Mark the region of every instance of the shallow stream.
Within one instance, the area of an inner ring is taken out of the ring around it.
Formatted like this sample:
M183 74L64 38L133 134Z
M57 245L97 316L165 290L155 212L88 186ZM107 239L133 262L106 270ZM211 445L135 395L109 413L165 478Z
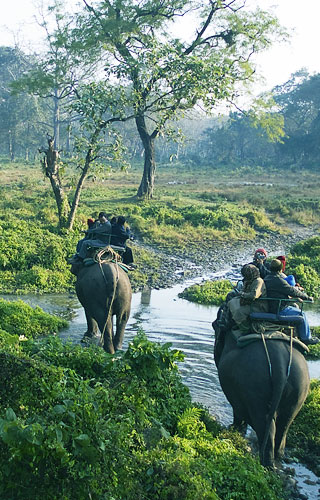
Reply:
M211 324L217 313L217 307L193 304L177 296L185 287L203 280L203 278L196 278L167 289L155 290L146 289L133 295L131 315L125 332L124 350L139 328L143 329L150 340L162 343L171 342L173 347L182 351L185 355L185 360L179 367L184 383L189 387L194 400L201 403L209 409L211 414L215 415L223 425L229 425L232 421L232 410L221 389L213 357L214 338ZM79 343L86 329L86 322L84 312L75 295L64 295L24 296L20 298L33 306L38 305L46 311L55 314L62 315L71 321L69 327L60 333L61 338ZM296 469L296 478L300 487L310 500L320 499L318 478L299 463ZM320 304L316 303L305 309L309 322L311 326L320 325ZM237 277L237 272L233 267L205 277L207 279L220 277L233 279ZM320 361L308 361L309 369L311 378L320 378ZM13 300L13 296L4 298Z

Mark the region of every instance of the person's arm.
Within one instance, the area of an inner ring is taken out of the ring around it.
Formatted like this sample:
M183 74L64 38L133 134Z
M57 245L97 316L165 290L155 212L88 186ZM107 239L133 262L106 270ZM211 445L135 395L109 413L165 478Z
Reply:
M280 286L279 287L279 291L284 294L288 296L296 298L300 298L304 300L312 300L312 298L308 296L308 295L297 288L297 287L289 285L283 278L280 278L279 281Z

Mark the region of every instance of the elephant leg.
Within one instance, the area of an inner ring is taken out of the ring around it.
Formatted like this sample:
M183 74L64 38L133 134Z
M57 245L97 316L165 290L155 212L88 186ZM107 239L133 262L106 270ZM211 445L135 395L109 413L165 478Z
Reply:
M81 342L87 340L85 339L93 338L97 333L98 328L96 322L89 313L85 310L85 314L87 323L87 330L84 334L82 340L81 338Z
M232 427L236 430L242 435L245 436L245 435L247 431L247 424L238 414L237 416L234 412L233 419L233 423Z
M262 465L266 467L273 468L274 466L274 449L276 429L276 424L273 418L270 426L268 438L266 444L264 451L262 449L265 433L265 425L257 427L256 433L258 438L260 454L260 461Z
M101 335L103 338L101 343L105 351L111 354L115 353L113 342L113 319L111 313L108 320L107 311L109 310L103 306L99 307L97 306L94 314L94 318L98 325Z
M130 312L126 311L121 314L117 316L116 323L116 333L113 340L114 346L114 348L116 351L122 348L122 346L124 335L126 325L128 321Z
M293 419L291 411L290 414L282 414L278 416L276 429L275 442L275 458L279 460L283 458L286 442L287 433Z
M104 340L103 346L104 350L110 354L114 354L116 349L115 348L113 340L113 318L111 315L108 320L105 328L104 331L103 342Z

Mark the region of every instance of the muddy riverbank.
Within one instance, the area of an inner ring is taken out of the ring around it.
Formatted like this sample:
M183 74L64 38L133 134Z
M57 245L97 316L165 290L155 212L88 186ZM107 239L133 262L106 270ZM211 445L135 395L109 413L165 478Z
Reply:
M299 241L309 238L318 234L318 228L308 228L301 226L291 226L289 234L265 233L253 240L225 242L214 242L211 246L205 245L196 247L192 246L183 250L169 251L167 249L155 248L145 243L137 242L137 246L141 246L154 254L159 266L156 270L151 265L144 265L140 271L148 275L148 286L154 289L158 289L171 287L190 278L207 275L216 272L229 266L240 269L243 264L252 260L255 249L261 247L265 248L271 255L284 254L289 253L291 247ZM135 291L144 288L136 286Z

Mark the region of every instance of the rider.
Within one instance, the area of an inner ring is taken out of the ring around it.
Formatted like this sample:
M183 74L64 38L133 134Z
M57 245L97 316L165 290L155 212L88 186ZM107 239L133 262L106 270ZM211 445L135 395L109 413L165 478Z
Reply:
M131 248L126 246L126 241L132 237L129 227L125 227L126 220L124 216L118 216L115 223L112 224L112 228L111 245L119 246L124 248L124 252L122 257L123 263L128 265L133 263L133 256Z
M265 284L259 274L259 270L254 264L247 264L241 269L241 273L244 278L243 283L243 287L238 296L231 299L228 304L232 317L240 330L244 333L248 333L251 328L250 323L247 321L249 316L250 312L267 312L268 308L267 301L262 300L255 303L255 299L266 297L267 294Z
M253 260L250 264L254 265L258 268L260 273L260 276L263 280L270 272L270 268L269 263L266 262L267 257L267 253L265 249L263 248L259 248L255 251Z
M88 247L104 247L110 244L111 230L111 224L108 220L106 212L100 212L98 217L98 221L97 225L88 230L89 239L83 240L79 250L78 255L80 259L84 259L86 256Z
M308 295L300 290L295 286L290 286L288 282L281 276L283 266L281 261L277 259L273 259L270 264L270 273L264 278L268 298L281 299L297 298L301 302L304 300L308 300L313 301L313 298L308 296ZM299 307L287 306L283 301L281 308L281 316L294 316L298 314L303 316L304 321L298 325L298 336L302 342L303 342L307 345L317 344L320 339L311 337L310 328L305 313L300 310ZM269 301L269 312L274 313L278 312L279 300L275 300L273 301Z
M87 229L85 232L85 237L78 241L76 248L76 253L77 255L79 251L84 240L89 239L90 237L90 229L92 229L96 224L96 223L93 218L88 218L87 221Z

